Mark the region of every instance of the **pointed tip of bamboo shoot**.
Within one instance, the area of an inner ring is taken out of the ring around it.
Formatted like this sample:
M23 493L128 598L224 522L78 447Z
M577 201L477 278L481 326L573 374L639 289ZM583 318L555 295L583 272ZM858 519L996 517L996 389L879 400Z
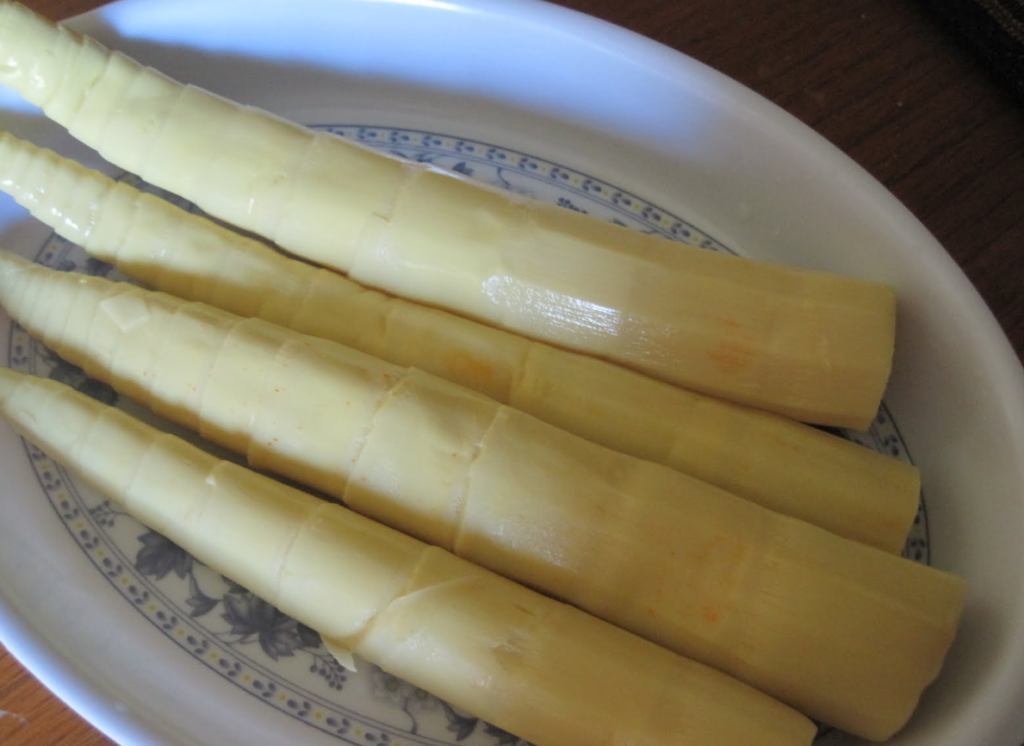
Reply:
M23 156L27 153L32 153L39 149L33 144L19 138L0 127L0 179L5 191L9 190L19 174L18 159L19 155Z
M5 298L9 296L11 289L11 285L16 275L23 271L29 267L34 266L32 262L8 250L0 249L0 303L3 303Z
M18 275L31 265L32 263L18 255L0 248L0 308L10 311L11 297L17 293Z
M8 398L21 384L25 377L23 374L17 373L5 367L0 367L0 405L6 402Z
M20 271L33 263L9 250L4 249L0 249L0 275L6 276L12 273Z

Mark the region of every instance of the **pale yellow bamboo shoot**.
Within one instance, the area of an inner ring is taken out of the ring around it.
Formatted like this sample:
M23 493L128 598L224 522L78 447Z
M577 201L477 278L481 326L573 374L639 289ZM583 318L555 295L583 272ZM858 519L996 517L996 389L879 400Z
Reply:
M539 746L643 746L654 743L683 743L698 746L808 746L816 730L808 719L744 684L448 554L346 510L214 457L171 435L167 435L57 383L0 370L0 407L15 429L147 525L170 538L205 563L320 633L329 648L347 650Z
M196 203L207 212L273 240L288 251L345 272L360 282L543 340L614 361L687 388L819 424L863 428L874 418L889 375L894 342L895 306L891 290L879 284L761 263L689 247L486 187L451 173L382 155L326 132L313 132L253 108L236 105L194 87L182 85L38 16L14 2L0 5L0 51L6 60L0 78L110 161Z

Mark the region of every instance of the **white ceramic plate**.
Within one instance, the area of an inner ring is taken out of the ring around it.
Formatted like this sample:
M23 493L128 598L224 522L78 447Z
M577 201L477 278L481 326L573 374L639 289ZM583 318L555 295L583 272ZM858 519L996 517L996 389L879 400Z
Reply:
M863 443L912 458L923 470L927 508L908 550L918 558L968 577L972 591L960 635L941 680L929 690L910 727L894 741L902 746L1019 746L1024 739L1024 522L1024 376L996 323L943 250L885 190L819 137L757 96L686 57L605 23L529 0L402 1L302 0L288 4L231 0L126 0L77 20L78 27L178 77L312 125L340 125L348 135L627 224L750 256L888 281L901 300L897 361L885 408ZM0 525L0 640L73 707L120 743L207 746L350 743L393 746L444 743L510 746L516 739L366 665L355 675L340 671L317 645L316 637L213 575L72 480L3 428L0 449L4 478ZM52 264L103 272L5 200L0 201L0 232L6 245ZM4 320L0 347L10 366L91 386ZM2 122L7 129L96 166L96 157L7 96ZM834 732L822 742L851 743Z

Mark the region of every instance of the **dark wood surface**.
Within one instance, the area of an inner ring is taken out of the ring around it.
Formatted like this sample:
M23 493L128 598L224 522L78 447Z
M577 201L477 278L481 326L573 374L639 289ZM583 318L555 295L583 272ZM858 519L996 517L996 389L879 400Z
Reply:
M863 166L891 191L931 230L972 280L1001 323L1018 355L1024 357L1024 105L999 85L959 43L933 22L924 5L912 0L849 0L843 3L824 3L819 0L636 0L561 0L560 4L612 21L688 54L742 82L808 124ZM6 651L0 652L0 746L110 746L113 742L98 733L37 683ZM30 0L27 4L54 18L65 18L101 4L95 0Z

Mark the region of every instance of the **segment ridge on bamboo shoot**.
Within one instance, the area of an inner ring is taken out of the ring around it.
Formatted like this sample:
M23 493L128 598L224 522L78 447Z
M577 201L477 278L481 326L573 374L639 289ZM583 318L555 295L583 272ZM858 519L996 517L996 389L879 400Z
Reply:
M814 523L841 535L894 552L901 551L917 510L920 486L918 468L788 418L699 395L603 361L543 344L448 313L365 289L337 273L288 258L264 244L25 141L0 132L0 187L61 235L151 287L190 300L206 302L242 316L253 316L338 342L403 366L417 367L477 391L603 445L667 465L783 513Z
M963 580L773 512L669 468L606 449L469 390L417 370L402 368L331 342L132 285L52 270L0 253L0 300L19 323L66 359L174 421L196 429L208 439L246 455L252 467L286 476L338 497L355 510L574 605L687 656L716 667L821 720L863 737L885 739L907 721L923 689L938 673L957 626L964 594Z
M0 407L15 429L148 526L170 538L206 564L320 633L329 649L345 649L539 746L635 746L675 742L706 746L732 746L743 743L776 746L808 746L816 727L802 715L744 684L473 565L353 513L225 461L57 383L0 370Z
M0 78L111 162L188 199L209 213L269 239L292 253L347 273L359 282L555 344L611 360L686 388L819 424L864 429L876 414L891 368L896 308L891 290L880 284L762 263L693 248L474 183L458 175L376 152L327 132L313 132L269 114L182 84L9 1L0 5L0 51L6 60Z

